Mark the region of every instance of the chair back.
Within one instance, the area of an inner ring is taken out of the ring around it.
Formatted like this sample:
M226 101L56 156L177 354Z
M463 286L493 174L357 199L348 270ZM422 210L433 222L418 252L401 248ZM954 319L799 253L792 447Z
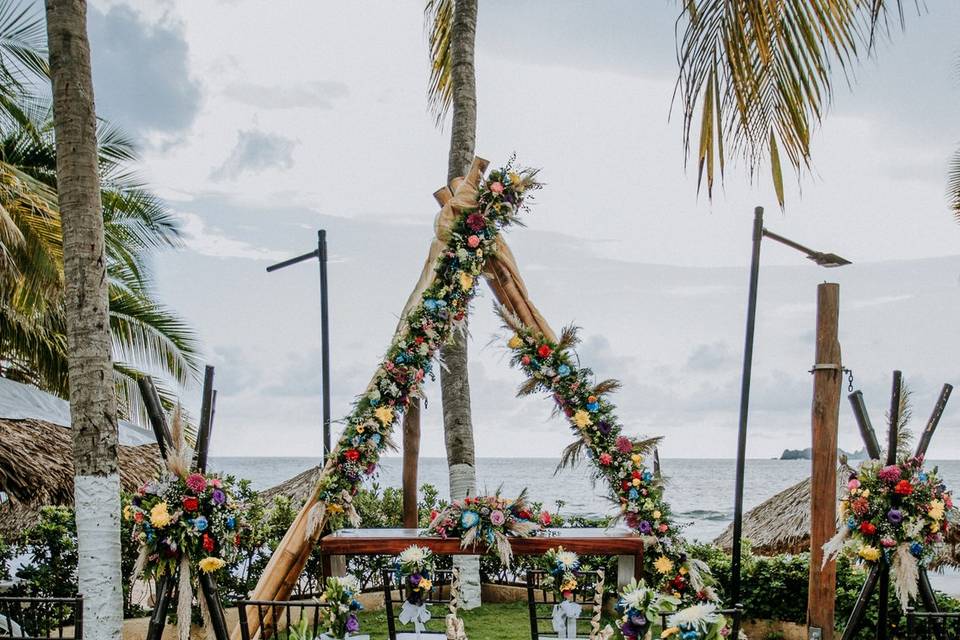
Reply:
M445 636L444 625L448 607L451 601L450 589L452 582L453 574L452 570L438 570L433 572L431 588L424 599L424 604L436 607L431 613L431 620L425 624L425 629L422 635L427 637L439 635ZM393 570L386 569L382 570L382 579L389 640L398 640L398 621L395 607L401 607L406 600L409 586L400 574Z
M0 640L37 640L51 638L62 640L83 640L83 597L78 595L72 598L14 597L0 597Z
M260 638L267 640L278 632L295 628L305 619L310 637L315 638L327 630L322 626L321 611L330 605L315 598L307 597L303 599L282 601L260 600L237 600L239 624L242 640L250 640L250 622L260 622Z
M550 577L545 571L531 570L527 572L527 597L531 636L532 640L538 640L542 637L558 637L552 623L554 606L561 603L563 599L555 590L552 585L548 586L544 584L545 578ZM575 623L578 637L587 637L592 630L590 625L595 609L595 592L600 575L595 571L577 572L578 587L573 596L573 601L581 605L582 611Z
M960 612L923 612L917 611L912 608L908 608L906 616L907 621L906 630L906 640L943 640L955 638L960 638Z

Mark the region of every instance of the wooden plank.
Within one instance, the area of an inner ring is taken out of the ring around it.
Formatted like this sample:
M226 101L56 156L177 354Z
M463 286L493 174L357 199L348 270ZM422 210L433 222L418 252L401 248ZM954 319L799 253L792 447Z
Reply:
M421 536L418 529L345 529L322 538L318 543L325 554L336 555L397 555L412 544L428 547L436 553L443 555L476 555L477 551L471 548L461 549L459 539ZM641 538L627 530L580 528L550 530L551 535L526 538L510 538L511 546L515 555L540 555L551 549L561 545L566 549L581 554L642 556L643 543Z
M408 404L403 416L403 449L402 472L403 510L403 523L405 527L416 528L418 524L418 464L421 432L420 423L420 398L412 398Z
M823 565L823 545L834 536L836 525L836 482L838 422L842 380L841 350L838 338L839 304L839 285L832 283L822 283L817 288L817 309L815 365L834 365L836 368L815 368L813 376L811 490L811 528L807 618L807 626L820 628L822 640L833 640L836 588L836 564L834 560Z

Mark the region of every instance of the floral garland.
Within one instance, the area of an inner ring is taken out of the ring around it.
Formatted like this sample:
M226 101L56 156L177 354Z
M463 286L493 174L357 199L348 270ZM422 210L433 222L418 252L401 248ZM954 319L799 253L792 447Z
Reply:
M494 550L503 564L509 566L512 556L512 551L508 537L529 537L542 528L534 520L524 491L516 500L506 500L499 495L480 497L468 497L463 500L456 500L440 512L432 511L430 524L423 535L435 534L443 538L460 537L460 548L475 547L481 544L485 545L486 551Z
M191 566L205 573L217 572L235 557L245 525L240 518L241 508L234 498L237 493L232 477L222 478L216 475L193 473L183 477L168 475L162 479L144 484L124 509L124 519L134 522L133 536L141 545L140 568L144 576L151 578L174 574L182 559L189 559Z
M904 457L895 464L883 466L879 460L866 460L856 472L851 471L845 494L840 504L840 518L843 523L835 537L825 545L825 561L843 552L868 565L884 562L892 566L896 592L904 610L918 592L918 569L936 555L950 526L948 517L954 509L951 494L938 476L937 467L929 472L923 471L923 457Z
M543 586L551 588L565 600L572 599L579 586L578 573L580 565L579 557L575 552L567 551L561 546L549 550L541 557L540 564L547 574L543 580Z
M506 327L514 332L506 344L511 351L511 365L520 368L528 377L520 391L521 396L541 391L551 394L559 411L566 417L577 439L564 454L564 461L575 461L584 451L593 463L596 477L607 482L613 501L619 505L622 518L627 526L651 540L644 558L648 564L647 574L656 578L658 588L674 594L688 604L716 601L717 595L713 588L709 570L705 564L689 557L678 526L673 522L669 505L664 499L662 481L645 466L645 456L659 443L659 437L637 441L626 436L615 414L615 406L605 396L620 387L616 380L594 381L593 371L580 365L574 349L579 340L575 327L566 328L557 342L546 339L542 333L527 326L501 307L499 311Z
M338 640L348 637L348 634L357 632L360 628L357 612L363 609L362 605L357 601L355 596L359 591L359 586L356 579L351 575L341 577L328 577L326 583L326 588L320 596L319 601L331 606L321 608L320 619L326 626L327 637Z
M519 213L525 210L529 194L540 187L534 170L514 168L512 159L505 167L491 172L487 178L480 180L475 209L455 210L446 247L437 258L434 269L436 278L423 293L419 304L401 319L401 326L365 393L356 402L332 457L333 467L318 483L318 498L325 511L316 520L327 520L332 528L341 528L348 521L356 525L359 521L351 502L362 479L375 473L382 453L389 444L389 436L399 415L420 392L423 378L434 375L432 360L440 347L452 338L454 330L463 330L469 304L474 296L478 277L483 273L486 257L495 252L495 242L501 230L517 222Z

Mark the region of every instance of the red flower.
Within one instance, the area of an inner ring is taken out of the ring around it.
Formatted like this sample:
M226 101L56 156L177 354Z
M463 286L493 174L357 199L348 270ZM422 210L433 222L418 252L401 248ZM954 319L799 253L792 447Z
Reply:
M430 513L430 522L434 521L439 514L439 513L436 509L432 509Z
M521 362L524 366L529 365L531 360L529 356L524 354L521 358Z
M616 441L616 446L618 450L623 453L631 453L633 450L633 445L632 441L628 438L624 436L619 436Z
M869 504L866 498L858 497L851 502L851 509L856 515L861 516L867 513L869 509Z
M472 231L477 232L483 230L486 226L486 219L482 214L476 213L471 213L466 220L466 224Z
M631 485L629 481L625 480L623 481L622 482L622 490L626 492L630 489Z
M671 582L671 586L677 591L680 591L684 589L686 585L686 581L683 576L678 574L679 575L675 576Z
M197 497L183 497L182 502L183 508L188 512L193 512L198 510L199 506L199 502Z
M522 510L518 513L518 517L522 519L528 520L532 519L532 514L528 511L526 510Z
M913 491L913 487L911 483L907 480L900 480L896 485L894 489L894 493L901 495L910 495Z
M552 521L552 517L548 511L544 510L540 515L540 524L544 526L549 526Z
M863 521L859 527L861 532L866 535L873 535L876 531L876 526L868 521Z
M136 523L142 523L144 519L144 515L142 512L138 511L134 513L134 519Z
M599 459L600 464L605 465L609 465L612 461L612 457L609 453L605 452L600 454Z
M210 552L214 552L215 544L213 538L208 535L209 534L204 533L202 539L202 546L205 551Z
M549 345L544 344L539 347L537 351L538 355L542 358L546 358L550 356L553 350Z
M344 452L344 456L348 461L352 462L356 462L360 456L360 452L355 449L349 449Z
M424 342L424 338L421 336L416 336L414 339L416 344L421 344Z
M642 477L640 472L636 470L631 473L632 478L639 479Z
M663 533L667 532L669 528L667 524L663 523L658 526L660 532Z

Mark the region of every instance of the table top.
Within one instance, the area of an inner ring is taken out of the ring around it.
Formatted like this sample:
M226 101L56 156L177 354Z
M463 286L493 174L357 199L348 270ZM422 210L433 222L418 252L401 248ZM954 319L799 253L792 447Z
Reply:
M423 529L342 529L321 538L319 544L323 553L333 555L397 555L412 544L427 547L436 553L444 555L472 555L483 549L481 544L477 550L470 547L461 550L459 538L442 538L435 536L422 536ZM509 537L514 555L540 555L557 546L581 554L606 555L641 555L643 550L643 540L634 532L625 528L553 528L529 538Z

